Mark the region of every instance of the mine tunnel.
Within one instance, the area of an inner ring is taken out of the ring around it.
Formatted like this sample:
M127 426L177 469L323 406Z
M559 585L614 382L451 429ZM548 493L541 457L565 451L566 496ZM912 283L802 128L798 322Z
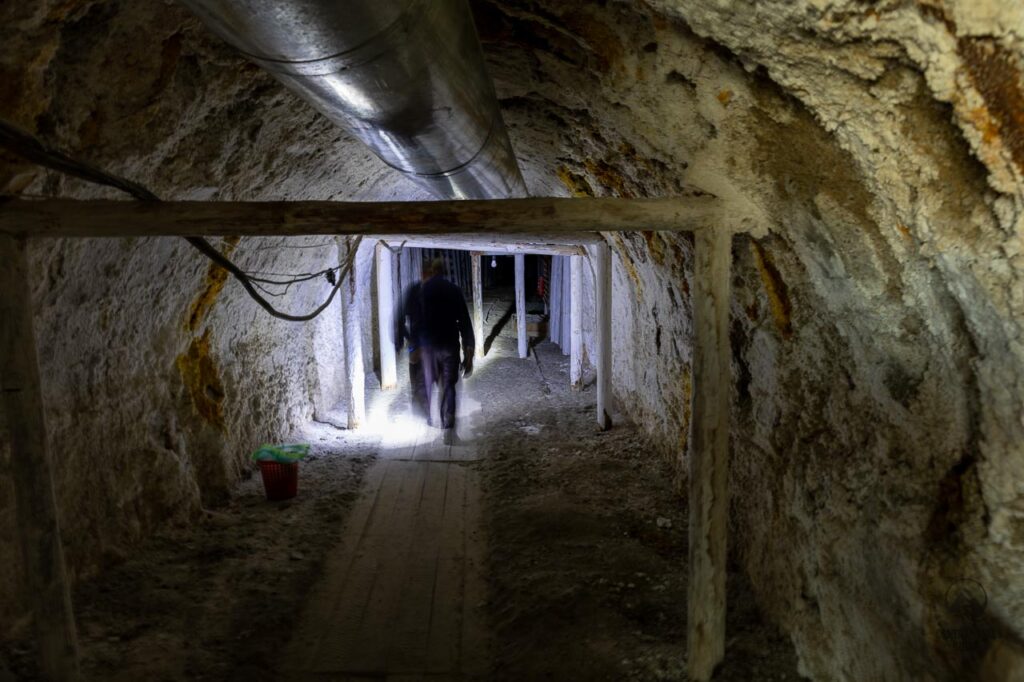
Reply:
M1024 4L1000 1L724 0L246 0L44 0L0 6L0 675L7 680L1024 680Z

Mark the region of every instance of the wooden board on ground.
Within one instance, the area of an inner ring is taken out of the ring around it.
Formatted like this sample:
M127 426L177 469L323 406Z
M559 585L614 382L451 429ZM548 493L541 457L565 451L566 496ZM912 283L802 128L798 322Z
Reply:
M329 560L324 582L315 589L287 658L286 676L290 679L457 679L486 672L487 661L480 610L486 590L479 570L484 562L482 532L479 527L479 481L476 472L457 460L477 458L471 444L445 446L435 432L427 432L422 440L395 452L396 457L379 460L368 473L366 486L345 528L342 541Z

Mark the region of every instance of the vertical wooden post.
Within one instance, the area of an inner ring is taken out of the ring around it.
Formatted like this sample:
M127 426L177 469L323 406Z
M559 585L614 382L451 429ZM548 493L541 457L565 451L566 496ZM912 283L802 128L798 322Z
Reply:
M77 638L62 546L43 408L24 241L0 233L0 381L11 443L11 469L15 499L15 523L23 557L24 591L31 609L38 647L40 670L45 679L64 681L78 679Z
M392 276L391 280L392 284L392 301L397 313L397 306L401 302L403 293L400 276L400 259L397 253L389 250L391 255L390 257Z
M692 296L694 339L692 381L692 433L689 463L689 568L687 626L688 672L691 680L703 682L710 679L724 655L725 638L729 431L730 423L731 366L728 332L730 295L731 235L719 231L706 230L695 233L695 254Z
M561 285L561 296L562 312L560 326L560 345L563 355L569 355L571 348L571 318L572 304L571 279L571 265L569 256L563 256L561 259L563 264L562 268Z
M381 379L381 389L386 390L397 388L397 372L394 339L395 305L393 283L393 267L394 255L385 244L380 243L376 244L376 266L378 305L378 330Z
M570 380L572 388L579 389L582 385L583 368L582 345L582 290L583 256L570 256L570 303L571 307L570 316Z
M483 315L482 258L480 252L471 252L472 266L473 323L474 334L476 342L475 351L475 358L482 358L484 354Z
M597 421L601 429L608 429L611 425L610 413L611 405L611 373L612 369L611 346L611 308L612 304L611 285L611 259L609 246L602 242L594 247L595 283L597 375Z
M346 366L346 389L348 417L347 422L350 429L359 428L365 421L365 370L362 349L362 340L361 319L359 311L359 302L361 298L358 286L360 279L358 272L358 257L356 257L349 272L344 276L340 294ZM353 247L349 238L339 238L339 254L348 254Z
M518 352L520 358L526 358L528 354L528 347L525 298L525 255L517 252L514 256L515 282L515 297L517 324Z
M561 282L563 262L561 258L556 255L551 257L550 280L548 284L550 309L549 310L549 340L556 344L561 342L562 300L562 291Z
M406 247L406 249L410 254L411 269L410 270L410 283L419 283L422 279L422 269L423 249L412 247Z
M399 273L399 284L398 289L401 296L410 287L413 282L418 281L413 279L412 266L412 249L404 246L400 251L398 267Z

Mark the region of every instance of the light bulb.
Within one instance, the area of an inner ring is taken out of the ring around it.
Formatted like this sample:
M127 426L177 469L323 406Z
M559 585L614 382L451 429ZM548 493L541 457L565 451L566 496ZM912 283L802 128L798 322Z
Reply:
M493 256L492 255L491 266L492 268L496 268L497 267L496 258Z

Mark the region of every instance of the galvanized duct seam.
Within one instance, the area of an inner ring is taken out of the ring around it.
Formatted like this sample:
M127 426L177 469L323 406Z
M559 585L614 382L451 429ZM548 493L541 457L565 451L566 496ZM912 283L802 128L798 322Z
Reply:
M527 191L511 148L466 0L366 0L339 5L322 0L298 0L282 6L269 0L182 0L208 27L332 120L366 144L379 158L436 197L478 199L525 196Z

